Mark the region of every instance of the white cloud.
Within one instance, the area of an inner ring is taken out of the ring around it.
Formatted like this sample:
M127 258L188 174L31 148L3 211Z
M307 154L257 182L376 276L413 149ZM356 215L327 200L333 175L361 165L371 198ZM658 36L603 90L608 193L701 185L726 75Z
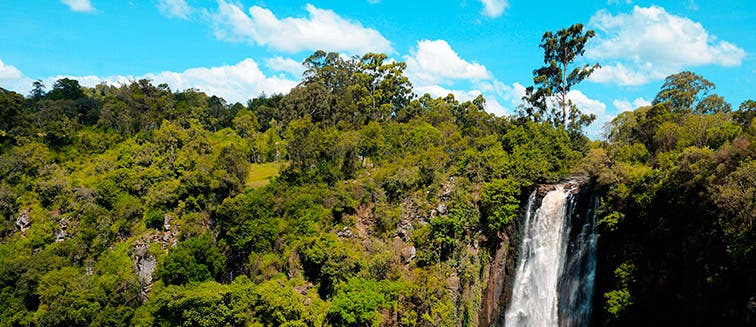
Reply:
M612 102L618 112L632 111L633 109L632 104L627 100L618 100L616 99Z
M651 105L651 102L641 97L635 99L632 103L625 99L620 99L622 100L617 99L613 101L613 104L619 113L620 112L631 111L637 108L645 106Z
M660 67L656 67L652 63L647 62L642 64L636 64L634 68L629 68L621 63L617 63L604 65L593 73L588 79L594 82L605 83L613 83L624 86L642 85L652 81L662 79L677 70Z
M247 14L236 4L229 3L223 0L218 0L218 12L212 16L216 37L223 40L249 43L268 46L276 50L293 53L305 50L312 51L322 49L328 51L345 52L356 54L371 52L392 53L391 43L386 39L375 29L364 27L358 22L343 18L331 10L320 9L310 4L304 6L310 18L298 18L290 17L279 19L268 9L258 6L250 7Z
M506 108L499 103L496 98L492 97L486 97L484 96L486 100L485 108L486 112L492 113L496 115L497 116L503 116L507 115L511 113L511 111Z
M505 110L509 113L513 113L518 106L522 104L522 98L525 94L525 87L517 82L508 85L498 80L491 81L487 81L476 84L486 95L487 93L486 99L493 98L495 97L504 101L508 104Z
M68 6L72 11L81 12L93 12L96 10L89 0L61 0L61 4L62 3Z
M168 83L172 88L181 90L189 88L197 88L207 93L221 96L230 102L245 101L264 92L268 94L287 92L296 85L296 81L278 77L265 76L254 60L249 58L231 66L223 66L207 68L194 68L188 69L181 73L167 71L156 74L146 74L144 78L152 79L156 83Z
M482 93L478 90L466 90L449 89L439 85L427 85L423 86L415 87L415 92L421 95L426 93L430 95L435 98L438 97L445 97L450 94L454 95L455 99L461 102L473 100Z
M570 90L567 94L568 99L572 100L573 104L584 113L588 113L596 115L596 120L590 125L584 129L585 132L588 137L595 139L601 136L603 126L613 118L612 116L607 114L606 105L602 102L598 100L590 98L580 91L578 90Z
M410 56L406 56L407 66L407 73L413 81L423 84L443 83L449 80L470 79L487 79L492 76L483 65L473 62L469 62L461 58L451 47L445 40L423 40L418 42L417 49L410 49Z
M650 106L652 103L649 101L641 97L638 97L640 98L636 98L633 102L633 106L634 104L635 108L646 106Z
M578 90L570 90L567 94L568 99L572 100L573 104L579 108L583 113L590 113L594 114L598 117L606 115L606 105L601 101L589 98L585 94Z
M189 19L189 17L193 10L187 3L185 0L158 0L157 7L160 13L165 16L169 18Z
M18 79L22 77L22 73L15 67L11 65L6 65L1 59L0 61L0 81L7 80Z
M286 72L292 75L297 77L301 77L305 69L305 67L299 62L290 58L285 58L278 56L277 57L266 59L266 65L270 68L275 71Z
M639 85L658 80L689 66L716 65L728 67L739 66L745 56L745 51L730 42L719 40L709 34L702 25L687 18L668 13L664 8L653 6L647 8L635 6L632 13L613 15L605 10L600 10L591 18L589 25L597 30L598 35L586 53L588 58L595 59L602 63L603 67L591 76L591 81L615 83L622 85Z
M33 80L25 76L19 69L14 66L6 64L0 59L0 87L10 90L13 90L20 93L25 94L30 90Z
M230 102L244 102L263 93L269 94L280 93L285 93L297 85L297 81L275 76L266 76L259 68L258 64L252 59L248 58L234 65L228 65L213 67L207 67L191 68L181 72L166 71L157 73L150 73L139 76L128 76L120 75L104 77L91 75L85 76L77 76L61 75L42 79L45 85L51 86L56 80L66 77L78 80L81 85L91 87L101 83L105 83L113 85L126 84L139 79L150 79L154 85L165 83L175 90L183 90L191 88L196 88L208 94L220 96ZM30 91L33 80L25 76L17 69L12 66L4 65L0 60L0 82L18 92L26 94Z
M483 7L482 14L486 16L494 18L502 15L505 9L507 9L509 6L508 0L481 0Z
M507 115L510 111L498 102L497 97L490 93L486 94L477 89L467 90L453 89L449 89L439 85L429 85L425 86L415 87L415 93L422 95L426 93L435 98L441 97L445 97L451 93L457 101L462 102L471 101L481 95L483 95L486 101L485 107L485 111L500 116Z
M493 78L492 74L483 65L463 59L456 53L445 40L422 40L417 43L417 47L410 50L410 55L405 56L407 67L406 73L413 84L415 93L422 95L427 93L434 97L445 97L451 93L459 102L470 101L482 94L486 100L485 111L499 115L504 115L511 111L501 104L500 100L510 101L513 88ZM462 84L467 87L459 86Z
M444 97L451 93L460 102L472 100L482 94L486 100L485 111L500 116L514 113L514 109L520 104L525 89L519 82L508 85L494 78L484 65L461 58L445 40L423 40L418 42L416 48L410 49L410 55L404 56L407 66L406 73L413 84L415 93L421 95L427 93L434 97Z

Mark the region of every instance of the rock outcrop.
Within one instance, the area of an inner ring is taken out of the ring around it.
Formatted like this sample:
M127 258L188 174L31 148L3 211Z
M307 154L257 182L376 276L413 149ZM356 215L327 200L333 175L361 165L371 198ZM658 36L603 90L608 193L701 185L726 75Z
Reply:
M15 223L21 232L25 232L27 230L31 227L31 221L30 212L29 208L26 209L21 211L18 216Z

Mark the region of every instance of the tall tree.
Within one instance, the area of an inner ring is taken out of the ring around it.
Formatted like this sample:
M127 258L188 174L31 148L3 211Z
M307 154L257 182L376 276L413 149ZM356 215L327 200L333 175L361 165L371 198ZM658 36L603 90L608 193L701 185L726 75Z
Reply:
M591 30L583 31L583 24L575 24L566 29L562 29L554 33L548 31L543 35L540 46L544 51L544 66L533 71L535 85L527 88L523 99L526 103L521 110L521 114L530 118L535 121L548 121L557 126L566 127L569 119L570 127L578 129L583 125L587 125L595 119L595 115L583 115L567 96L571 88L589 76L595 69L600 68L599 64L589 64L574 66L576 58L584 54L586 42L596 34Z
M45 96L45 90L44 92L45 87L44 83L40 80L36 80L36 81L32 83L32 87L33 87L30 93L30 98L35 101L37 101L41 99Z
M715 85L701 76L689 71L683 71L683 72L666 77L665 81L661 89L652 102L653 105L665 103L671 105L673 113L690 113L702 100L706 98L710 91L715 90Z
M63 78L58 80L53 84L53 88L47 95L48 98L52 100L59 100L63 99L68 100L77 100L86 97L78 81L74 79Z

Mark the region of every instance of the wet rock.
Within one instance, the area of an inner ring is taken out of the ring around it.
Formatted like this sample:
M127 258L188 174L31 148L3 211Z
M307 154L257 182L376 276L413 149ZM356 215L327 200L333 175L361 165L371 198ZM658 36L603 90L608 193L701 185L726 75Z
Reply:
M337 232L337 236L341 238L353 238L354 236L353 232L347 227L345 226L341 231Z
M483 281L485 285L481 307L479 313L479 326L493 326L497 325L499 319L504 306L502 298L505 294L505 288L508 278L506 269L507 253L506 241L501 241L498 246L493 259L486 269L486 277Z
M64 218L62 218L59 223L59 227L61 227L56 231L54 233L54 238L56 242L60 242L64 241L67 236L69 235L67 231L66 231L68 227L68 221Z
M164 229L165 231L169 231L171 229L171 225L172 219L171 215L167 214L165 214L164 217Z
M410 245L401 250L400 254L402 259L402 262L406 264L410 263L412 260L416 258L416 249L414 246Z
M20 231L24 232L29 229L31 225L31 221L30 212L28 208L20 212L15 222Z
M148 299L153 283L153 278L152 276L155 270L157 262L156 258L149 254L149 241L141 240L136 242L131 252L133 264L133 272L137 275L137 279L140 284L140 300L145 301Z
M393 245L395 253L398 254L400 259L403 264L409 264L412 260L416 258L416 248L412 245L405 242L397 235L393 240Z
M397 236L401 238L404 242L409 242L411 239L412 232L414 228L411 221L405 220L403 219L397 224L396 235Z
M155 258L151 256L148 256L140 258L136 265L136 270L137 278L140 283L141 289L140 296L143 300L147 299L151 290L153 280L152 275L156 267L157 262Z
M64 241L68 234L65 230L60 229L54 232L54 236L55 242L60 242Z
M445 203L441 203L434 209L441 215L445 215L448 213L448 209L446 204Z

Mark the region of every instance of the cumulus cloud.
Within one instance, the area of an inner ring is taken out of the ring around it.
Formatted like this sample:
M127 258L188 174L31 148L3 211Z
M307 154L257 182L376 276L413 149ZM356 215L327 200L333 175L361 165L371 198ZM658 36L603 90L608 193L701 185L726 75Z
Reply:
M285 72L297 77L301 77L305 69L302 63L290 58L285 58L278 56L277 57L266 59L266 65L274 71Z
M617 99L612 102L618 112L631 111L640 107L651 105L651 102L641 97L635 99L632 103L625 99Z
M103 77L94 75L82 76L59 75L42 79L45 85L51 86L58 79L66 77L78 80L81 85L91 87L101 83L115 85L126 84L139 79L150 79L154 85L165 83L175 90L183 90L191 88L196 88L208 94L220 96L230 102L243 102L261 94L286 93L297 84L297 81L277 76L266 76L259 68L258 64L252 59L248 58L234 65L228 65L213 67L207 67L191 68L181 72L166 71L157 73L150 73L139 76L130 76L120 75ZM0 82L18 92L25 94L30 91L32 80L13 67L5 65L0 61Z
M587 57L603 63L603 67L591 76L591 81L615 83L622 85L639 85L660 79L685 67L707 65L718 65L728 67L739 66L745 56L745 51L734 44L715 38L702 25L687 18L670 14L663 7L652 6L647 8L635 6L631 13L614 15L605 10L600 10L590 19L589 26L596 29L598 35L586 53Z
M467 90L449 89L439 85L427 85L415 87L415 92L419 94L428 94L435 98L436 97L445 97L450 94L454 95L455 99L456 99L462 102L469 101L474 99L482 93L478 90Z
M164 16L170 18L189 19L192 9L185 0L158 0L157 7L160 13Z
M258 6L251 6L246 14L237 4L229 3L223 0L218 0L218 10L212 17L216 37L223 40L238 42L248 42L253 44L264 45L276 50L292 53L308 50L312 51L321 49L356 54L371 52L392 53L391 43L375 29L363 27L361 23L344 18L330 10L320 9L310 4L305 6L309 18L298 18L290 17L278 19L271 10Z
M61 0L61 4L62 3L69 7L72 11L81 12L93 12L97 9L91 4L90 0Z
M486 111L500 116L513 112L500 103L500 100L510 101L513 88L495 79L484 65L461 58L445 40L423 40L418 42L416 47L410 50L410 54L405 57L407 65L407 75L413 84L415 93L422 95L426 93L434 97L444 97L451 94L458 100L462 102L472 100L482 94L486 99Z
M614 117L607 114L606 108L606 104L598 100L590 98L580 91L578 90L572 90L567 93L567 98L572 101L574 105L578 107L583 113L596 115L596 120L585 129L587 136L594 139L600 137L604 125Z
M6 65L1 59L0 61L0 80L6 80L17 79L22 77L22 73L16 67L11 65Z
M572 100L573 104L579 108L583 113L587 113L594 114L598 117L605 116L606 114L606 105L602 102L598 100L592 99L587 96L579 90L570 90L567 94L568 99Z
M502 15L505 10L510 6L507 0L481 0L483 7L482 14L486 16L494 18Z
M638 63L628 67L620 63L616 63L603 65L600 69L596 70L588 79L594 82L605 83L613 83L624 86L642 85L652 81L659 80L679 70L679 68L665 67L658 67L648 62L644 63Z
M461 58L445 40L422 40L417 43L416 47L410 50L410 54L404 57L407 64L407 75L413 84L415 93L422 95L427 93L434 97L444 97L451 93L458 100L463 102L472 100L482 94L486 100L486 111L500 116L514 113L514 110L520 103L526 89L519 83L507 84L496 79L484 65Z
M487 79L491 77L490 73L483 65L462 59L451 47L445 40L423 40L418 42L416 49L410 50L410 55L406 57L408 75L415 81L423 84L442 83L452 80L467 79Z
M12 90L18 91L24 94L28 92L31 88L33 80L25 76L19 69L14 66L7 64L0 60L0 87L7 89Z
M287 92L297 84L297 82L286 78L266 76L259 68L254 60L248 58L234 65L205 68L205 67L188 69L181 73L168 71L155 74L146 74L143 78L151 79L156 83L166 83L172 87L181 90L191 88L197 88L207 93L221 96L230 102L245 101L262 93L270 94Z
M505 109L506 113L513 114L516 108L522 104L522 98L525 94L525 87L517 82L513 83L510 85L497 80L494 80L477 83L478 87L486 94L489 94L491 98L495 97L506 102L506 107L500 104L498 105Z

